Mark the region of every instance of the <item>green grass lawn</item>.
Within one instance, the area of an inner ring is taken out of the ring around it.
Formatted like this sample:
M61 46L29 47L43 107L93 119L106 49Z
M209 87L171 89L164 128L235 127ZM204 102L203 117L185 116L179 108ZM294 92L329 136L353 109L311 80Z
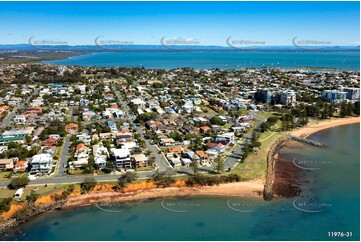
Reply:
M266 176L267 164L267 155L271 146L276 140L283 135L278 132L274 133L277 127L273 126L269 131L265 132L260 135L259 141L261 141L261 145L259 149L249 156L246 159L243 163L238 163L237 166L230 172L240 175L243 180L249 180ZM278 127L280 127L281 121L277 122Z
M31 191L31 190L35 190L36 193L42 195L60 190L67 186L68 185L64 185L61 184L57 185L49 185L45 187L45 185L29 186L27 186L24 190L24 192L21 198L21 200L25 200L27 195L29 195ZM16 190L11 190L7 188L2 188L4 187L0 188L0 199L3 198L11 197L15 194Z
M7 178L8 174L12 171L2 171L4 172L0 172L0 181L6 181L11 180Z
M267 112L263 113L259 113L255 115L264 119L268 119L269 117L274 116L278 117L278 113L272 112Z

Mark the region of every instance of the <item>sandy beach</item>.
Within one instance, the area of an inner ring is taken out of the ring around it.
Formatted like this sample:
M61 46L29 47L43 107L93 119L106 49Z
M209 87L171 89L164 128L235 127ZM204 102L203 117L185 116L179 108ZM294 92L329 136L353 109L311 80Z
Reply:
M216 186L194 187L179 187L157 188L128 192L124 193L111 191L107 192L97 192L79 195L70 197L63 208L69 208L92 204L101 203L128 202L159 198L174 197L199 196L228 196L251 197L262 197L262 194L264 186L264 179L257 179L252 181L221 184Z
M305 138L312 134L317 132L323 130L338 126L352 124L356 123L360 123L360 117L351 117L347 118L335 118L309 123L307 126L296 129L286 133Z
M268 162L273 162L274 167L272 176L273 180L269 181L272 183L272 194L275 196L288 197L292 197L300 195L301 190L299 186L299 172L296 166L292 165L294 164L288 160L278 158L278 150L275 150L275 154L273 158L269 159L268 158ZM338 126L352 124L361 122L359 117L351 117L349 118L336 118L314 122L311 123L306 126L287 132L288 133L296 136L305 138L319 131L331 128ZM279 143L281 147L288 141L284 140Z

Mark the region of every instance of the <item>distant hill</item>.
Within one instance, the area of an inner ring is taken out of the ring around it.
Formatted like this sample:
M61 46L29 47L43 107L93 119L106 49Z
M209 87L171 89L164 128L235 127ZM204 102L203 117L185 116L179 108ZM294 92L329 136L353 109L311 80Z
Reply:
M322 46L324 47L316 46L299 47L295 46L252 46L240 48L225 46L211 46L189 45L171 45L167 46L163 45L108 45L104 46L90 45L76 45L72 46L68 45L62 45L42 46L38 45L34 47L33 45L27 44L4 44L0 46L0 52L24 51L53 52L53 51L66 52L70 51L93 52L105 52L128 51L293 51L328 51L332 52L343 51L360 51L360 46Z

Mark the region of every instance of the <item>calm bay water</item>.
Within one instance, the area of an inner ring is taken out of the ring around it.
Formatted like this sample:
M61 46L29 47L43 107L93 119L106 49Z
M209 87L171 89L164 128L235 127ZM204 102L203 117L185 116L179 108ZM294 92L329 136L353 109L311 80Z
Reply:
M310 138L326 144L328 148L322 149L293 143L282 150L282 155L291 159L295 158L303 162L295 163L305 168L318 168L313 170L305 169L302 186L303 190L301 197L289 199L275 199L269 203L260 199L240 198L198 197L174 199L161 199L128 205L117 205L105 206L101 205L90 207L85 207L73 210L43 214L35 219L21 226L21 230L25 232L25 236L17 239L24 240L359 240L360 236L359 199L360 161L360 128L358 124L354 124L325 130L314 134ZM353 232L353 237L333 238L328 236L328 232Z
M237 69L249 67L268 67L291 68L309 67L332 68L336 68L348 70L360 70L360 64L359 60L360 56L360 52L119 52L115 53L96 53L85 55L72 57L68 59L62 60L47 61L47 63L66 65L93 66L111 67L113 66L134 67L157 68L168 69L186 67L190 67L198 69L209 69L213 68L228 69Z

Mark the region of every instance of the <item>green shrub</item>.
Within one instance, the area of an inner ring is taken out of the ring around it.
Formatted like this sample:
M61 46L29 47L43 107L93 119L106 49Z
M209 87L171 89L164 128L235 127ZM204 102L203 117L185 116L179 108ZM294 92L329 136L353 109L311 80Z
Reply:
M9 189L18 189L23 187L27 185L30 181L31 180L27 177L23 176L24 177L20 177L12 179L9 185L8 184Z
M12 199L11 197L9 198L5 198L0 200L0 213L9 211L10 209Z

